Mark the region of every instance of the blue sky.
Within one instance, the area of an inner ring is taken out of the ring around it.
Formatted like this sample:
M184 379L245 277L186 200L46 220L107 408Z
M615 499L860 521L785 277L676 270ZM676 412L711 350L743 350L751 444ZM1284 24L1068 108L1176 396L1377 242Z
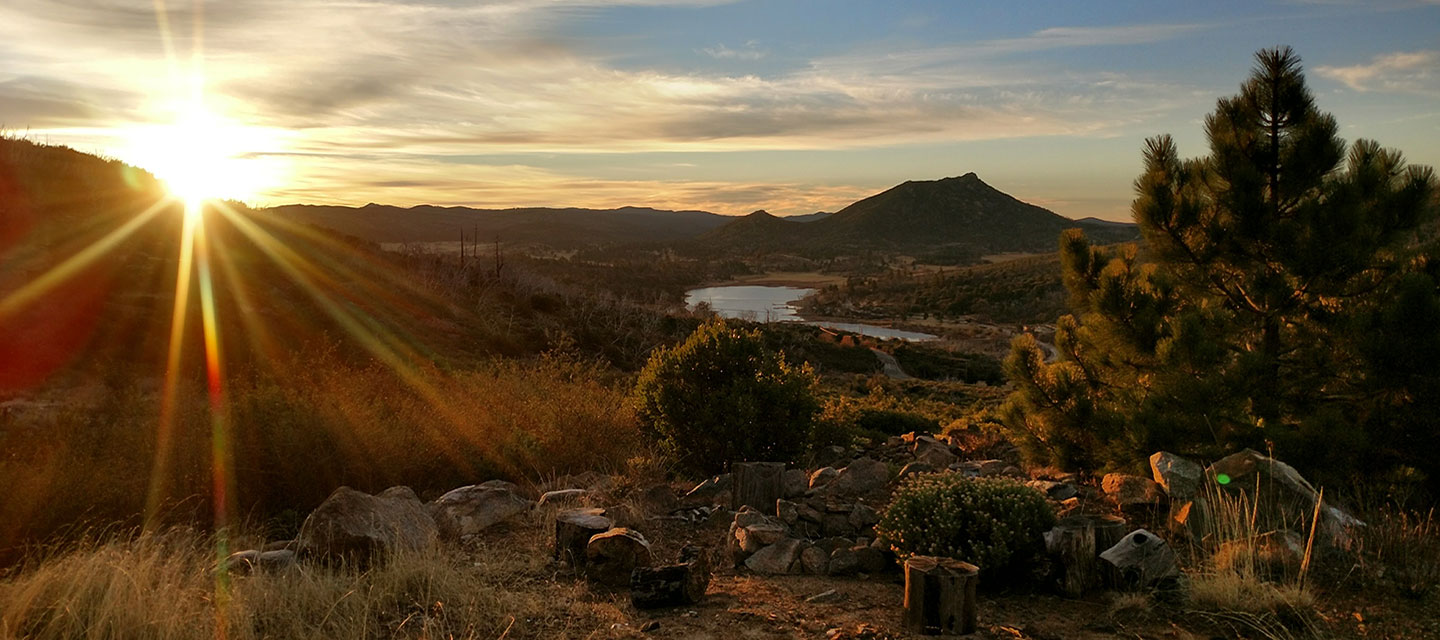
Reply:
M642 0L607 2L596 0L255 0L205 3L141 0L9 0L0 7L0 125L15 133L121 157L161 173L214 166L206 185L257 204L296 202L608 207L638 205L740 214L761 208L785 215L832 209L904 181L977 173L995 187L1068 216L1126 219L1144 137L1171 132L1187 156L1206 152L1200 121L1219 97L1236 92L1259 48L1287 43L1299 51L1321 108L1337 116L1346 139L1365 137L1402 149L1413 162L1440 165L1440 3L1432 1L1152 2L941 2ZM218 159L213 165L191 160L182 147L201 141Z

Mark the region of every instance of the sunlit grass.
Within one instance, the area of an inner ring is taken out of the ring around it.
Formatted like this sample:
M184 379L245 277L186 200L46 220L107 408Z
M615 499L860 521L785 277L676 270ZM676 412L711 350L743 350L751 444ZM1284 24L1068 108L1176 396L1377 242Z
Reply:
M542 574L545 554L529 547L487 548L483 556L471 559L446 547L394 555L368 569L303 566L286 572L232 577L228 590L217 595L211 537L188 530L87 542L52 554L19 573L0 580L0 638L125 638L167 640L230 638L430 638L581 637L620 616L611 604L583 602L572 586L534 579Z

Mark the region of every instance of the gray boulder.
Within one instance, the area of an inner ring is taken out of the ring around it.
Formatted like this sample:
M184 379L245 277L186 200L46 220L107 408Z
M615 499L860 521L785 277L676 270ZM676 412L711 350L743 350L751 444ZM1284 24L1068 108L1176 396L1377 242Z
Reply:
M833 481L826 487L827 491L834 494L865 494L884 488L889 480L889 469L885 463L866 457L857 459L840 471Z
M924 462L917 461L906 464L901 470L898 475L899 478L904 478L908 476L924 473L933 473L936 468Z
M406 487L394 487L374 496L346 487L339 487L305 519L295 543L302 554L320 559L335 560L346 558L363 561L377 555L423 549L435 543L438 537L437 524L413 491Z
M1174 552L1164 540L1143 529L1138 529L1126 535L1116 544L1100 554L1100 558L1114 567L1126 582L1139 587L1151 586L1161 581L1179 576L1179 571Z
M828 566L828 574L834 576L850 576L860 573L862 569L861 558L854 548L848 547L834 549L830 556Z
M832 467L822 467L811 473L808 480L810 489L820 489L831 483L839 474L838 470Z
M934 468L945 468L956 461L957 457L951 450L949 445L927 435L915 436L911 451L916 461L927 464Z
M815 546L808 546L800 553L800 563L804 573L810 575L824 575L827 573L829 561L829 553L822 548Z
M1249 449L1245 449L1213 463L1206 471L1207 480L1214 483L1221 491L1249 495L1249 499L1258 506L1257 526L1267 530L1307 530L1320 497L1319 492L1291 466ZM1366 526L1363 522L1334 505L1323 504L1319 516L1317 541L1330 546L1343 547L1348 546L1356 528ZM1253 495L1258 486L1259 496Z
M783 525L768 523L758 523L736 529L736 538L740 549L747 553L754 553L767 546L777 543L788 535L788 530Z
M796 498L804 495L809 487L809 475L804 469L787 469L782 476L782 489L783 497L788 498Z
M535 503L519 494L510 483L498 484L485 483L458 488L446 493L427 506L442 536L450 541L477 534L494 525L531 509Z
M796 566L801 553L808 543L802 540L794 538L785 538L762 549L750 556L745 562L746 567L757 574L766 575L782 575L792 573L792 567Z
M1198 496L1204 479L1204 468L1196 463L1171 453L1161 451L1152 455L1149 460L1153 478L1174 502L1192 500Z

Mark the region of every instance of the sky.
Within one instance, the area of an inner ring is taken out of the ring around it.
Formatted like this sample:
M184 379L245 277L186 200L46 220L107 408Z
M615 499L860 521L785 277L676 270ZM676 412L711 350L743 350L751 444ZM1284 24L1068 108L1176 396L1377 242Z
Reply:
M0 5L0 128L9 134L120 158L205 193L261 206L287 203L592 207L645 206L742 214L761 208L783 216L833 210L907 180L931 180L973 172L996 188L1069 217L1127 220L1144 138L1170 132L1188 157L1207 153L1201 122L1218 98L1236 93L1260 48L1290 44L1300 55L1320 108L1337 116L1345 139L1369 138L1399 149L1414 163L1440 165L1440 0L1029 2L802 0L257 0L202 2L175 0L5 0Z

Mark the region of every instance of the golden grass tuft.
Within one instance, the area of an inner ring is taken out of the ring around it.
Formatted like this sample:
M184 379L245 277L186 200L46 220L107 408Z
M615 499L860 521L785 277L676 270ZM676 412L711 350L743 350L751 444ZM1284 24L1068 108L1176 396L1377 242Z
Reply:
M215 571L217 539L189 531L177 530L100 543L55 555L0 581L0 638L129 638L163 640L230 638L465 638L585 636L623 617L616 605L586 597L583 585L548 580L541 555L500 544L468 559L452 549L437 548L423 553L398 554L367 569L308 566L277 574L218 577Z

